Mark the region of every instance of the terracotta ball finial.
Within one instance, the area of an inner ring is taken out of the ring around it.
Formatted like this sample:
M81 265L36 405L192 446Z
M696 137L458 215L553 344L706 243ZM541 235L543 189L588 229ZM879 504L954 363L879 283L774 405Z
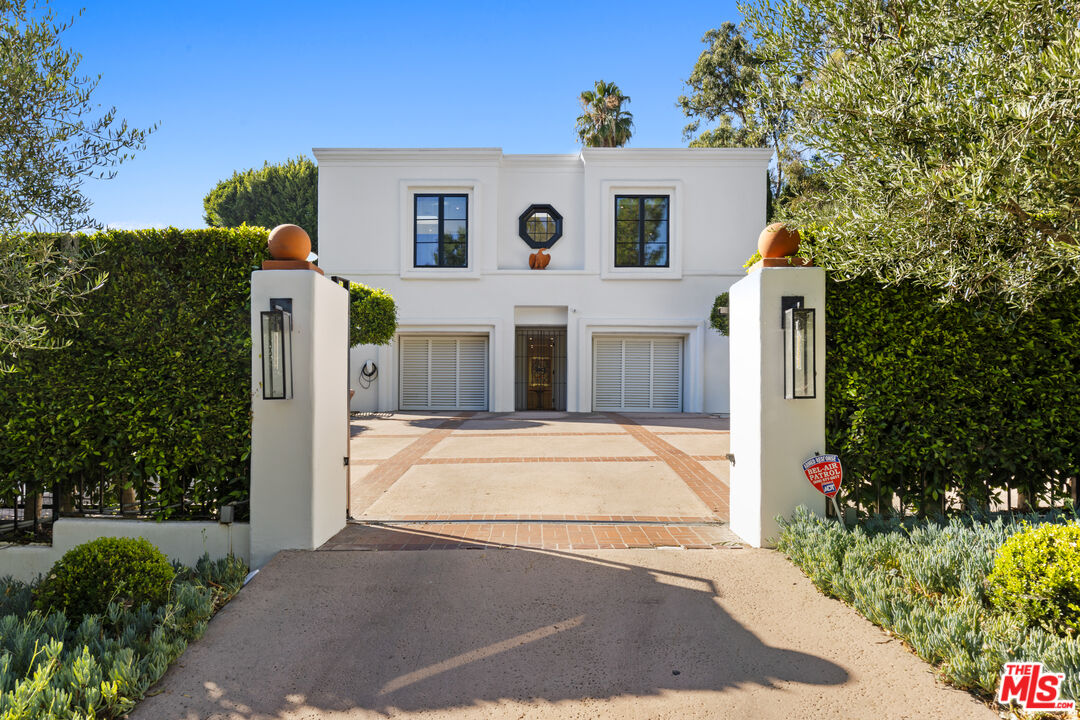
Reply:
M800 236L798 231L787 226L781 222L769 224L760 234L758 240L758 250L763 258L782 258L795 255L798 251L800 244Z
M268 240L268 247L272 258L276 260L306 261L311 251L311 239L304 229L294 224L283 224L271 229Z

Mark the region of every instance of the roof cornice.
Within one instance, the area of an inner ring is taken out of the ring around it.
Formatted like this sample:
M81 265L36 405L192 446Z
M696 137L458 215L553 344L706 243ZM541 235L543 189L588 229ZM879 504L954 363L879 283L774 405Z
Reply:
M765 148L585 148L580 152L585 164L595 166L679 166L696 165L721 166L756 166L767 167L773 155L773 150Z
M407 165L440 166L495 166L499 164L503 156L501 148L314 148L312 151L320 165L387 165L400 166Z

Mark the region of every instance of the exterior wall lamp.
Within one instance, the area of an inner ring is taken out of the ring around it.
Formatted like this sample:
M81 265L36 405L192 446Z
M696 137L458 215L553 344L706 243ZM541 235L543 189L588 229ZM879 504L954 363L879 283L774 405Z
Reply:
M784 296L782 300L782 325L784 341L784 399L816 399L816 327L815 308L804 308L804 298L800 296Z
M271 299L272 310L261 312L262 373L263 399L270 400L293 398L292 347L291 337L292 329L291 299Z

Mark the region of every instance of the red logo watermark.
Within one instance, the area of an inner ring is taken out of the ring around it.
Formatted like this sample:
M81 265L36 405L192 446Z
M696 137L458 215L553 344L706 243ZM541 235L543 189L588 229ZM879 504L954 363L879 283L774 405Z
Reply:
M1008 704L1014 700L1026 711L1050 711L1073 710L1075 706L1075 701L1059 699L1060 688L1065 676L1059 673L1045 672L1041 662L1006 663L1002 677L997 699L1001 704Z

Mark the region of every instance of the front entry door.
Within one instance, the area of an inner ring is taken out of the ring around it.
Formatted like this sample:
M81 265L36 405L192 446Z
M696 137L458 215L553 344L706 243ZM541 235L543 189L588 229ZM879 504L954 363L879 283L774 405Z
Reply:
M515 410L566 410L566 327L518 327L516 331L515 354Z

